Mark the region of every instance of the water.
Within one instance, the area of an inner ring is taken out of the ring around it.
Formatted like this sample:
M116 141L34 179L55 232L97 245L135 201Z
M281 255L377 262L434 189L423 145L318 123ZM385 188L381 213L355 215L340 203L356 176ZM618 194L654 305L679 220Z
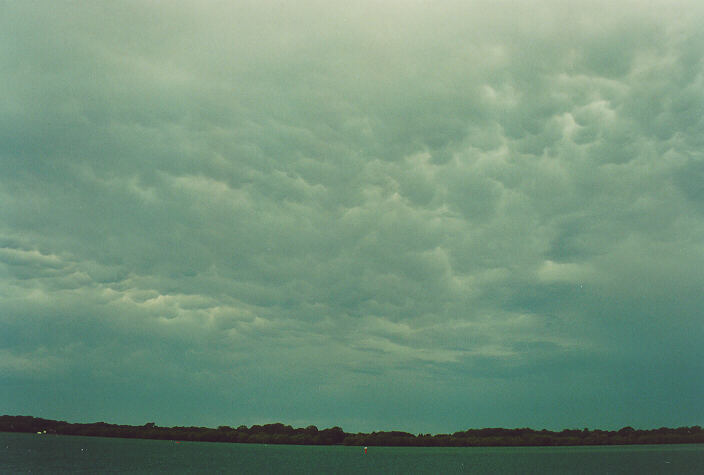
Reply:
M183 442L5 433L0 433L0 473L236 473L240 474L275 473L341 473L361 473L406 474L420 473L445 474L457 473L546 474L554 473L597 474L651 473L656 474L704 474L704 445L576 447L466 448L431 448L369 447L366 456L361 447L327 446L293 446Z

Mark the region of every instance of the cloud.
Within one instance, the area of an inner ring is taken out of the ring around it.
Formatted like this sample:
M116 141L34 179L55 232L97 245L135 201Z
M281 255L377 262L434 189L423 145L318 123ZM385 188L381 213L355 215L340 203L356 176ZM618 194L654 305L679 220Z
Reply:
M3 373L14 389L5 410L48 417L182 424L260 423L277 419L365 430L394 427L417 431L447 431L479 425L648 426L700 424L701 410L692 401L702 388L690 379L700 367L702 259L702 106L704 102L700 8L692 3L644 7L586 2L568 7L551 2L527 5L449 2L442 5L367 2L346 7L310 2L283 7L269 3L75 6L41 3L12 5L1 22L0 77L8 92L0 108L0 277ZM677 411L658 398L622 416L601 406L621 407L627 395L651 390L657 374L681 389ZM61 400L80 399L85 410L24 395L51 379ZM624 390L598 389L603 381L624 381ZM565 409L556 411L535 401L544 398Z

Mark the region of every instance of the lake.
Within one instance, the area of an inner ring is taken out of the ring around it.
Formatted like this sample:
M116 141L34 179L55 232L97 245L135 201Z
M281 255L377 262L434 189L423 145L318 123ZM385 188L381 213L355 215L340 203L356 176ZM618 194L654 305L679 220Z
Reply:
M704 474L704 445L661 445L639 446L481 448L369 447L366 456L361 447L331 446L293 446L166 441L6 433L0 433L0 473L193 473L302 473L361 473L400 474L423 473L443 474L456 473L548 474L552 473L599 474L653 473Z

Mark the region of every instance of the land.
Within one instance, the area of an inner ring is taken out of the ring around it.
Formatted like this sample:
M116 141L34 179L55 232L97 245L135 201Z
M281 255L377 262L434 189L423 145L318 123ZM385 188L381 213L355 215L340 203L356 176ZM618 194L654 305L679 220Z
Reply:
M161 427L152 422L139 426L119 425L102 422L88 423L72 423L29 416L2 415L0 419L0 432L18 432L47 434L192 441L273 444L379 446L427 446L450 447L473 446L551 446L704 443L704 430L699 426L642 430L626 427L616 431L580 429L566 429L559 432L524 428L511 429L497 428L470 429L449 434L414 434L398 431L386 431L367 433L346 433L339 426L320 430L312 425L305 428L297 428L279 423L238 427L222 426L217 428L197 427Z

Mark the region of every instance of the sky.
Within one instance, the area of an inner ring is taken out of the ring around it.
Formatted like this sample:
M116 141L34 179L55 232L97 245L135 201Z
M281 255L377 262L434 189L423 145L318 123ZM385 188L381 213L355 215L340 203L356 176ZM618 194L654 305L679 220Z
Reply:
M704 9L695 1L593 2L339 1L3 2L0 6L0 412L82 422L216 426L281 422L297 426L341 427L346 431L404 430L416 433L447 433L472 427L603 428L704 425Z

